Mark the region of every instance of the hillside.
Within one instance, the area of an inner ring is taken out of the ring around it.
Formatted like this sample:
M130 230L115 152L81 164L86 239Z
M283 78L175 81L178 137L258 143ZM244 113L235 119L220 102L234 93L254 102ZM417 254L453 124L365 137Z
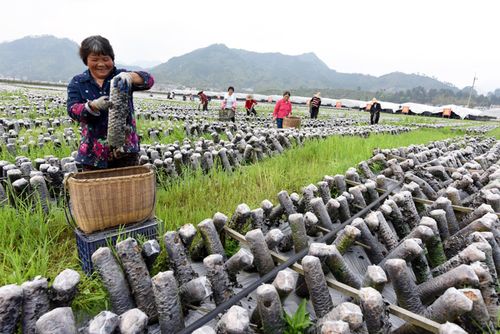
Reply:
M305 89L343 89L357 91L385 91L392 92L415 88L420 86L426 89L450 89L458 91L456 87L425 76L396 72L377 77L363 74L338 72L330 68L313 53L292 56L279 53L260 53L237 49L232 49L222 44L214 44L171 59L151 69L157 83L209 89L226 89L228 85L235 85L239 91L247 90L262 91L304 88ZM0 43L0 77L12 77L25 80L58 81L66 82L76 74L82 72L85 68L78 56L78 44L68 39L49 36L40 36L36 37L27 37L9 42ZM122 65L116 67L124 67L134 71L141 67Z
M78 45L74 42L68 39L61 39L50 36L42 36L38 37L26 37L10 42L0 43L0 76L31 80L51 81L56 82L61 80L68 81L71 77L77 73L82 72L85 68L78 56Z
M63 38L57 38L53 36L39 36L35 37L29 36L10 42L0 43L0 77L27 80L58 82L67 82L75 75L84 71L86 68L80 59L78 53L79 45L75 42L69 39ZM121 65L117 64L118 68L124 67L133 70L138 70L142 67Z
M400 72L393 72L388 74L378 77L376 82L373 87L367 87L367 91L368 90L372 91L377 90L400 91L417 87L423 87L427 89L427 90L432 89L451 89L455 92L459 90L456 87L429 77L424 76L415 74L407 74Z
M151 69L158 82L180 84L191 87L223 89L230 84L236 86L241 90L248 89L263 91L272 89L299 88L330 88L374 91L381 90L396 91L414 88L419 86L429 89L450 89L457 91L456 87L425 76L396 72L377 77L369 75L353 73L342 73L331 69L313 53L308 53L296 56L284 55L280 53L259 53L236 49L232 49L222 44L214 44L172 59Z
M321 87L330 85L329 75L330 69L312 53L296 56L288 56L277 53L259 53L242 50L232 49L220 44L215 44L203 49L199 49L179 57L175 57L166 62L155 67L151 70L159 82L182 84L188 86L223 88L230 83L241 88L268 89L278 87L299 86L303 85Z

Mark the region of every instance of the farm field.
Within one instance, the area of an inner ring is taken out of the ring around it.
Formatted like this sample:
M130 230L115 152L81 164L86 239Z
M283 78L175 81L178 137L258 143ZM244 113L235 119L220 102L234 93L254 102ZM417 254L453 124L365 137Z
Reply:
M135 99L138 128L143 149L143 163L155 164L157 176L156 216L162 221L158 234L162 250L148 273L152 276L176 268L168 260L161 236L189 224L196 225L218 212L230 218L228 226L244 235L253 227L249 213L241 227L238 222L238 209L243 202L252 210L260 207L266 198L276 207L284 200L276 196L283 190L298 196L292 199L297 209L295 214L307 214L307 205L298 202L309 184L315 185L327 175L343 175L353 166L358 176L351 179L363 184L378 181L359 166L359 162L368 162L372 172L397 181L414 181L422 190L426 200L435 201L439 198L453 198L445 191L429 190L418 180L426 180L422 173L413 179L411 175L420 159L411 160L410 155L425 156L425 151L433 151L420 161L425 168L442 163L446 175L435 183L447 190L452 183L458 189L460 206L474 210L498 193L483 192L479 186L498 189L498 182L488 176L498 172L500 128L498 122L483 122L387 114L382 114L379 126L368 126L369 114L361 111L321 109L319 120L308 120L306 107L295 107L294 114L304 118L300 130L275 131L271 116L273 105L259 104L257 118L238 115L235 125L217 122L217 102L213 100L209 113L198 112L195 103L159 99L143 96ZM112 308L109 296L97 273L87 276L81 269L73 231L66 221L63 208L62 175L77 167L70 158L79 141L79 128L66 114L64 93L55 91L23 88L11 91L0 91L1 142L0 165L3 169L2 207L0 213L0 285L19 284L40 275L51 281L64 269L73 269L80 274L79 292L72 303L72 308L81 323L103 310ZM39 201L36 192L28 196L12 182L14 173L6 174L8 169L20 169L19 178L29 178L30 172L39 170L43 164L47 165L45 175L51 200ZM428 279L453 269L442 265L464 248L461 239L439 263L430 263ZM387 239L377 231L380 242L390 253L404 237L393 231ZM348 190L352 216L370 203L357 202L358 190ZM497 325L495 317L491 315L493 307L488 308L490 317L478 325L478 332L492 332ZM241 245L227 237L224 243L227 258L238 252ZM281 207L280 223L262 229L264 233L281 227L292 213ZM480 167L482 173L461 190L458 180L467 179ZM429 215L431 204L417 204L417 217ZM452 177L463 165L456 152L460 152L471 165ZM342 189L331 186L329 193L330 199L342 195ZM466 215L457 213L461 231L468 223ZM319 318L320 310L311 302L307 309ZM391 290L391 303L400 302L400 298ZM498 231L498 217L488 230ZM192 245L204 243L198 233ZM392 237L397 238L394 245L383 244ZM365 187L361 198L368 200L369 196ZM341 226L341 220L329 222L334 226ZM382 154L385 159L375 160L376 153ZM214 156L205 161L205 152ZM397 159L398 152L408 154ZM57 170L49 170L50 166L59 166ZM309 237L315 238L317 233L310 232ZM434 186L428 179L424 184ZM310 191L319 196L318 189ZM435 164L425 164L434 159ZM353 182L348 187L357 187Z

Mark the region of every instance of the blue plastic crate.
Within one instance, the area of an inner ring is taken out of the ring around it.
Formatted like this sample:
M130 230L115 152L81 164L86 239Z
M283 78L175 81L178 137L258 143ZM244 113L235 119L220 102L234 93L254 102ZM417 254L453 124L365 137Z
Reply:
M82 269L87 275L91 275L93 271L93 264L91 258L92 254L100 247L104 247L110 245L114 246L119 237L123 239L130 237L144 236L147 240L156 238L158 225L161 221L155 217L143 223L132 224L98 232L90 234L86 234L77 228L74 229L78 253Z

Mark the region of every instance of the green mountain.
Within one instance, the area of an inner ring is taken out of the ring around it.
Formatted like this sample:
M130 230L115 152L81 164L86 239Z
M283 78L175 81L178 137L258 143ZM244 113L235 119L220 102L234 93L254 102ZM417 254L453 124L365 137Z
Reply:
M19 79L49 81L67 81L77 73L82 72L85 68L78 56L78 45L74 42L68 39L61 39L50 36L41 36L37 37L26 37L10 42L5 42L0 44L0 77L13 77Z
M179 57L175 57L164 63L153 68L152 72L158 82L181 84L188 86L222 88L230 84L243 88L267 89L272 88L307 85L308 86L324 86L330 84L329 75L330 69L312 53L295 56L288 56L277 53L259 53L242 50L231 49L221 44L215 44L203 49L199 49Z
M430 77L414 74L408 74L400 72L393 72L388 74L378 77L373 87L368 87L367 91L368 90L373 91L378 90L399 91L419 87L423 87L428 90L431 89L450 89L457 93L458 88L448 83L441 82L436 79Z
M232 49L222 44L215 44L171 59L151 69L157 83L178 85L208 89L218 89L225 90L229 85L233 85L240 91L247 89L262 91L289 89L342 89L358 91L383 91L391 92L415 88L420 86L426 89L450 89L458 91L456 87L425 76L398 72L390 73L379 77L354 73L342 73L331 69L312 52L296 56L285 55L280 53L260 53L237 49ZM9 42L0 43L0 77L55 82L67 82L76 74L82 72L85 68L78 56L78 44L71 40L52 36L39 36L35 37L26 37ZM139 70L138 66L116 65L131 70Z
M264 91L272 89L317 88L345 89L375 91L379 90L396 91L422 86L427 89L450 89L457 91L456 87L426 76L396 72L378 77L354 73L342 73L331 69L313 53L308 53L296 56L284 55L280 53L259 53L236 49L232 49L222 44L214 44L171 59L165 63L152 68L152 72L159 83L181 84L190 87L224 89L229 85L234 85L241 90L249 88L259 91Z
M58 82L67 82L75 75L82 72L86 69L78 55L79 45L70 39L64 38L58 38L48 35L34 37L30 36L9 42L0 43L0 77L7 78L14 78L24 80L28 80ZM118 68L124 67L131 70L138 70L142 68L136 66L124 66L117 64Z

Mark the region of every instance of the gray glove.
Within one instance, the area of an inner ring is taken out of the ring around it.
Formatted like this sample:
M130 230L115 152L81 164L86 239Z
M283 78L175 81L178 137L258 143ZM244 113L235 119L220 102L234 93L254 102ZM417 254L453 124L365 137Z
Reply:
M131 73L127 72L121 72L116 76L114 77L118 79L114 81L118 88L119 88L120 92L128 92L131 90L132 84L132 77Z
M109 101L109 97L107 96L101 96L101 97L95 100L87 102L85 106L86 110L92 115L94 116L98 116L100 115L100 111L104 111L109 109L111 106L111 101Z

